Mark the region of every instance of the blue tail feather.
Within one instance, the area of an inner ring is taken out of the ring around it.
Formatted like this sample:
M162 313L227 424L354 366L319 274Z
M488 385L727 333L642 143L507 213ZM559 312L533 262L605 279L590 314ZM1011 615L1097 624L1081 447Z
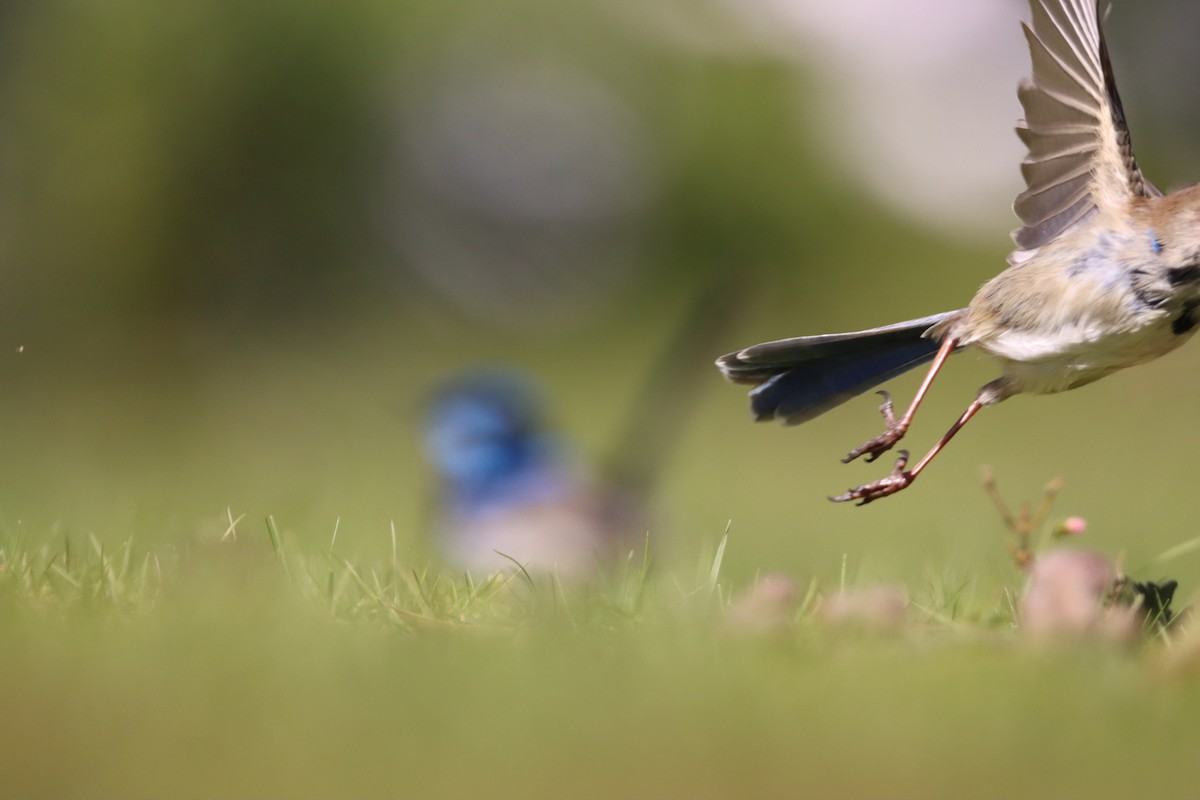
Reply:
M937 335L927 336L930 330L947 323L961 312L952 311L872 329L847 333L799 337L763 343L721 357L716 363L726 377L735 382L757 385L750 393L752 411L758 421L777 419L789 425L807 421L890 379L932 360L940 346Z
M893 343L876 352L843 354L807 362L771 377L750 393L752 410L757 420L779 419L789 425L805 422L890 379L932 360L939 346L935 340L919 339L914 341Z

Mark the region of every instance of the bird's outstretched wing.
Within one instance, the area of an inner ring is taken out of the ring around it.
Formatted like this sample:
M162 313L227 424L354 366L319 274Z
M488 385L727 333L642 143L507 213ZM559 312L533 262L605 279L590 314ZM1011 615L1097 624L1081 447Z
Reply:
M1032 78L1021 82L1017 93L1026 114L1016 131L1029 150L1021 165L1027 188L1016 197L1014 209L1024 225L1012 234L1018 248L1009 258L1015 263L1025 260L1033 251L1110 204L1126 202L1132 198L1157 196L1162 193L1143 178L1135 160L1098 15L1098 0L1030 0L1032 22L1022 24L1032 57Z

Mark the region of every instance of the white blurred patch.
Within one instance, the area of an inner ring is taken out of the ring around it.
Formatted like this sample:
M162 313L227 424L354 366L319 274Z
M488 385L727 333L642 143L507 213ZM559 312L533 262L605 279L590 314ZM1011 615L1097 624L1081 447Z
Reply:
M1029 14L1025 4L1016 0L715 0L756 35L759 46L804 68L805 82L798 113L817 128L847 174L902 214L954 233L998 233L1014 227L1017 221L1009 208L1022 185L1018 164L1025 153L1012 128L1022 113L1016 94L1017 81L1031 69L1018 21ZM660 11L650 18L665 23L661 32L677 45L702 47L719 53L710 27L707 37L682 24L677 3L673 15ZM741 44L745 36L734 34L728 40Z
M817 69L823 90L804 100L818 103L817 125L850 173L899 211L945 227L995 231L1016 223L1008 209L1020 184L1019 162L1024 151L1012 128L1022 113L1015 92L1017 82L1030 68L1018 21L1027 12L1019 2L944 0L838 0L722 0L745 17L780 52L789 53Z
M472 60L465 58L449 64L408 109L399 147L401 184L389 223L399 249L414 269L447 298L468 312L491 321L526 325L567 321L603 299L628 271L638 246L637 219L657 187L640 124L625 101L599 78L577 67L556 63Z

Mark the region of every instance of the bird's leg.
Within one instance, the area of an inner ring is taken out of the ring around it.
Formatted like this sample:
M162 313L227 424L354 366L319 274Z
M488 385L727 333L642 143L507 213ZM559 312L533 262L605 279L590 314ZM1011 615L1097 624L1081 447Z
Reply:
M936 375L957 344L957 339L948 336L943 341L913 399L906 411L898 420L894 417L891 395L885 391L878 392L885 399L879 408L887 427L883 433L851 451L842 461L848 463L863 455L868 454L867 462L873 461L880 455L889 450L905 435L918 408Z
M850 490L846 493L829 499L837 502L859 500L858 505L864 505L877 499L896 493L910 485L917 476L967 422L972 417L983 407L983 403L977 399L971 403L966 410L927 454L910 470L906 469L909 455L907 451L901 450L891 474L881 479Z

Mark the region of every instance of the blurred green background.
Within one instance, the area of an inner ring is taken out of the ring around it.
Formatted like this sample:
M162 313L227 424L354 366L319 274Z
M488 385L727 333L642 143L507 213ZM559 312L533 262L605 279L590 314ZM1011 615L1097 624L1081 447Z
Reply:
M830 505L824 497L874 477L882 465L840 465L837 458L879 427L874 398L862 398L799 430L749 424L742 391L719 380L711 357L765 338L866 327L960 306L1003 263L1013 219L1006 206L1018 188L1015 79L1026 70L1018 1L983 4L984 31L968 9L939 20L936 2L900 14L862 0L842 14L891 46L860 55L886 93L921 77L916 90L940 100L939 119L861 118L836 93L842 73L810 5L459 3L195 3L171 7L129 0L0 5L0 362L7 377L0 399L0 516L6 524L154 541L223 530L226 507L255 521L271 513L299 536L323 540L339 518L345 545L384 548L389 524L420 555L429 478L420 458L416 419L427 390L448 373L478 363L514 364L545 384L556 424L598 460L638 410L639 389L667 355L673 333L707 285L732 275L738 302L697 353L688 401L647 412L683 417L656 491L656 537L679 553L716 538L732 519L729 569L807 574L839 568L842 557L880 577L910 579L931 563L983 570L997 548L998 521L978 485L981 465L992 464L1010 497L1032 499L1052 476L1067 480L1061 510L1089 517L1096 544L1137 563L1192 532L1190 430L1200 357L1190 349L1063 397L1017 399L980 417L912 493L860 510ZM1113 48L1146 171L1166 187L1193 177L1195 99L1178 89L1197 48L1146 46L1196 13L1178 2L1114 11ZM845 165L878 162L879 153L852 150L861 137L970 124L974 110L997 123L1005 152L972 152L972 168L920 195L944 200L895 204L887 169L866 180ZM910 437L916 450L936 438L993 370L969 353L944 374ZM962 207L983 206L982 222L963 223ZM980 89L966 94L962 76L980 73ZM1180 565L1194 586L1199 561ZM903 398L913 377L892 387Z
M421 458L418 420L430 388L471 364L512 364L544 384L555 425L600 463L639 413L679 421L653 492L653 535L665 573L693 574L729 524L724 573L741 586L761 571L838 582L978 583L988 598L1017 581L1003 551L1004 529L979 480L989 464L1008 498L1035 501L1050 478L1066 480L1056 513L1088 518L1087 544L1117 556L1141 578L1176 577L1186 598L1200 585L1200 555L1147 567L1154 555L1196 535L1193 441L1200 376L1200 346L1059 397L1014 399L979 416L910 492L858 510L824 499L888 470L838 459L880 428L875 399L868 395L796 430L751 423L743 390L722 382L711 359L762 339L863 328L958 307L1004 263L1019 183L1015 83L1027 69L1018 0L973 3L856 1L830 16L824 2L414 2L271 0L165 4L141 0L0 2L0 526L35 541L203 547L244 514L239 536L265 545L268 514L298 547L323 548L337 526L339 551L368 559L390 552L393 522L403 561L426 564L431 478ZM986 648L930 664L886 643L858 659L836 650L831 671L770 652L728 652L677 686L675 657L708 663L705 644L668 638L621 662L622 642L554 660L552 644L511 651L437 639L414 660L407 640L380 640L307 619L292 637L270 598L192 618L190 600L235 588L216 583L189 595L147 630L103 626L89 634L10 621L10 686L71 687L51 712L8 692L13 749L25 730L66 730L70 754L113 729L182 725L196 751L225 740L218 759L247 795L273 766L311 760L288 787L293 795L331 796L358 767L315 768L329 735L359 746L370 775L386 771L393 749L374 734L405 713L477 755L505 731L451 719L478 703L540 732L565 724L566 771L603 738L679 795L688 765L734 755L768 786L805 780L790 747L822 753L818 787L857 769L857 752L892 752L884 765L906 775L989 720L979 738L1027 749L1041 775L1072 756L1065 735L1028 738L1022 720L1045 712L1038 666L994 667ZM1163 188L1200 176L1194 4L1117 2L1109 28L1116 67L1144 171ZM909 436L915 451L934 441L995 371L984 359L965 353L941 376ZM524 691L569 696L579 682L628 697L588 732L560 706L523 704ZM714 285L728 286L734 308L714 321L699 352L671 345L694 304ZM103 777L92 788L120 790L123 759L164 757L147 738L81 759ZM955 708L993 679L1001 689L917 743L906 739L931 704ZM685 359L686 397L647 403L641 392L664 359ZM661 764L643 757L665 731L627 738L655 708L687 732ZM1096 695L1072 692L1081 662L1049 670L1066 697L1059 719L1085 719ZM197 797L214 774L169 761L147 780L151 795L182 773ZM711 767L688 796L724 796L754 780ZM540 737L513 737L485 763L507 776ZM824 726L788 746L796 717L857 690L853 704L823 707ZM1128 664L1101 659L1089 691L1142 680ZM1121 693L1099 719L1117 731L1147 708ZM402 744L432 758L446 752L421 728ZM1151 708L1165 735L1180 734L1171 699ZM942 792L985 761L978 753L938 779ZM438 678L424 706L398 687ZM254 721L234 732L223 710L240 708ZM1118 744L1088 751L1118 771ZM425 788L463 789L451 769ZM881 784L862 778L846 796L871 795ZM899 676L903 696L891 694L879 675ZM452 663L470 690L454 696ZM915 375L889 387L906 399ZM36 769L58 768L48 745ZM726 739L703 738L714 718ZM121 683L142 670L158 681ZM496 708L488 685L512 702Z

